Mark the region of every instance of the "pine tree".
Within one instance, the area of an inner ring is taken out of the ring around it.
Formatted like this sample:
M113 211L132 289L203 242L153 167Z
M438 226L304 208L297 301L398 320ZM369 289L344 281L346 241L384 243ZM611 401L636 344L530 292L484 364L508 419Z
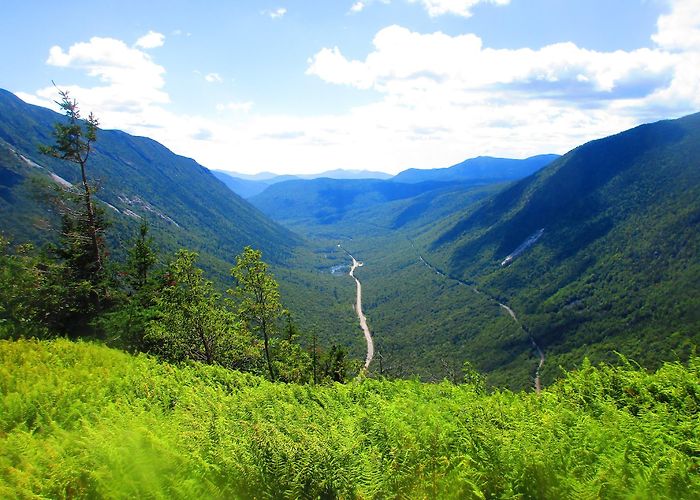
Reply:
M147 222L143 221L139 230L139 236L131 249L130 248L127 262L129 285L137 292L144 288L148 281L149 273L157 261L156 254L152 247L152 239L148 236L149 227Z
M72 214L64 213L62 233L71 242L65 246L82 267L86 274L94 279L103 273L104 267L104 243L101 236L102 226L92 196L92 191L86 173L89 158L97 137L98 120L91 112L86 120L82 120L77 101L71 98L69 92L58 89L61 100L57 102L68 120L64 123L55 123L53 133L56 144L40 146L40 151L50 156L76 164L80 167L82 184L81 196L84 213Z

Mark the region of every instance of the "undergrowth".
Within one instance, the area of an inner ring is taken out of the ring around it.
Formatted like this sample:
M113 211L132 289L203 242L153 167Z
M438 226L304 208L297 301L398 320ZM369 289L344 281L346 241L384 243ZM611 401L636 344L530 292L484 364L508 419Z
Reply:
M416 380L389 381L364 379L346 385L304 386L269 382L254 376L196 364L173 366L143 355L136 357L97 344L59 341L0 341L0 497L211 498L630 498L700 498L700 358L695 357L686 365L671 362L652 374L631 365L620 367L583 365L540 394L499 391L487 394L473 385L426 384Z

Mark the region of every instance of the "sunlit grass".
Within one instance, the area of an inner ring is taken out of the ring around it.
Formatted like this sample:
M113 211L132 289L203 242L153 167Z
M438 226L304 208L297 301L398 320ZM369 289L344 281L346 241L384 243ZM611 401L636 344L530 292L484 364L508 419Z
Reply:
M700 359L694 357L688 365L667 364L654 374L631 368L593 367L586 364L541 394L501 392L483 395L472 386L401 381L365 380L323 387L275 384L253 376L207 366L172 366L144 356L135 357L95 344L60 341L0 341L0 497L151 497L155 498L316 497L370 498L375 497L461 498L516 497L565 498L596 497L691 498L700 494L700 438L697 417L700 406Z

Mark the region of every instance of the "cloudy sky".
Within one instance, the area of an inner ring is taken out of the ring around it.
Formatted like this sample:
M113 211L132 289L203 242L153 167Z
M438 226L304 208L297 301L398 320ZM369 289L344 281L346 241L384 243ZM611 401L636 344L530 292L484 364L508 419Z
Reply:
M177 153L192 157L209 168L244 172L308 173L337 168L371 169L394 172L411 167L445 167L473 156L488 155L520 158L542 153L563 153L581 143L646 122L676 117L700 110L700 6L698 0L247 0L236 1L190 0L122 0L45 2L40 0L4 0L0 24L1 86L31 103L51 106L55 92L51 80L78 99L83 110L96 113L104 128L117 128L158 140Z

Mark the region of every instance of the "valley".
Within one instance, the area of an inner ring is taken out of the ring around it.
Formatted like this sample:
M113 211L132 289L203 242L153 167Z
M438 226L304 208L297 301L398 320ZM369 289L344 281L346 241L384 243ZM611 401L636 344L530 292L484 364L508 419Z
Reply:
M534 385L534 389L538 395L541 391L542 387L540 374L545 361L545 357L544 353L525 326L519 321L514 311L507 305L500 302L493 297L488 297L497 303L528 336L534 350L538 354L539 358L533 377ZM431 264L420 254L418 254L419 260L438 275L450 280L456 281L457 283L470 288L475 294L483 294L473 283L469 283L460 279L449 276L442 271L436 268Z
M123 258L140 221L149 221L159 250L168 254L184 246L197 249L202 266L221 292L229 288L231 259L250 241L260 248L279 284L286 309L301 331L301 342L307 349L316 338L322 347L340 346L372 375L403 378L417 376L426 381L459 380L466 361L485 375L487 386L541 390L585 357L614 363L618 352L652 368L675 354L685 360L696 341L700 320L695 312L699 277L697 217L700 197L697 165L700 117L692 115L681 119L650 124L581 146L563 156L545 155L519 160L480 157L428 173L412 170L390 179L324 178L289 178L250 180L269 184L263 190L244 201L203 167L148 140L113 131L104 131L94 157L94 176L105 180L98 196L114 229L107 232L113 256ZM56 217L31 200L35 183L49 187L57 178L76 183L75 172L55 160L37 155L31 144L49 141L53 112L25 104L7 92L0 101L6 119L0 124L3 191L3 232L19 241L50 242L52 232L42 229L56 224ZM355 288L333 269L347 268L348 256ZM363 267L351 255L362 255ZM358 319L364 335L357 336Z
M698 168L694 159L698 146L698 114L681 119L651 124L581 146L532 175L512 183L480 184L414 184L409 188L384 181L345 183L323 180L276 184L276 188L251 199L263 212L314 243L330 246L334 240L352 241L352 252L363 254L363 297L377 347L385 363L384 373L402 377L414 373L429 381L456 377L466 359L487 375L487 384L514 388L543 387L559 377L561 367L569 367L585 357L614 363L617 351L651 367L667 356L687 356L697 341L698 315L686 306L697 298L698 263L690 248L697 248ZM424 266L427 261L444 276ZM680 294L677 285L691 293Z
M643 499L700 499L700 0L409 0L149 2L25 1L5 1L0 18L3 71L0 77L0 499L336 500Z

